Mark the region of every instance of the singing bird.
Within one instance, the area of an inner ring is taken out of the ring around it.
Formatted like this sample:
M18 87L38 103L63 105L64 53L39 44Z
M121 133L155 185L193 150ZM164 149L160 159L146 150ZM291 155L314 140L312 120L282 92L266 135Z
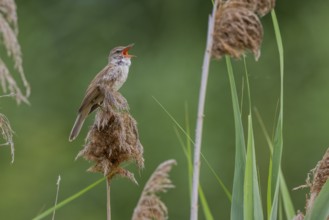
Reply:
M131 44L127 46L118 46L111 50L108 59L108 63L103 70L100 71L91 82L87 89L85 96L80 107L78 111L78 115L75 122L70 134L69 141L73 141L78 135L85 120L87 116L101 105L104 100L106 93L118 91L122 86L127 79L130 65L131 65L131 58L135 56L127 53L134 46Z

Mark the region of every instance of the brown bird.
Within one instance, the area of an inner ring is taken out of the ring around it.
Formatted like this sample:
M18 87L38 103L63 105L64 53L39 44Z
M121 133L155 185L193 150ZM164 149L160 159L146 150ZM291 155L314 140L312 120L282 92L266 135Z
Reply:
M128 51L134 46L131 44L127 46L121 46L113 48L111 51L108 58L108 62L107 66L97 74L88 87L84 98L80 107L78 111L78 115L75 122L70 135L69 141L73 141L78 135L85 120L87 116L101 105L108 93L109 94L118 91L127 79L130 65L131 65L131 58L135 56L128 54Z

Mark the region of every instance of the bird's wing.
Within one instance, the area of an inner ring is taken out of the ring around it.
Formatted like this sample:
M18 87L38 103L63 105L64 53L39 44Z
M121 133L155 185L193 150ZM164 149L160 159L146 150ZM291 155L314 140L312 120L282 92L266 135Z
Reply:
M87 112L85 113L89 114L89 112L93 105L96 104L95 101L101 94L98 86L96 86L88 90L86 94L78 111L80 113L84 111L85 110L87 110Z
M101 95L98 87L96 86L94 87L92 87L88 88L87 92L79 109L79 112L75 122L72 129L69 137L69 141L73 141L78 135L86 118L89 114L92 108L94 108L95 104L100 97Z
M87 116L99 106L99 104L103 102L104 96L104 91L101 91L100 85L104 80L105 74L107 74L109 70L114 67L111 65L107 65L103 70L98 73L92 81L87 89L85 96L80 107L78 111L78 115L71 132L69 139L69 141L73 141L77 136L78 135L85 120Z
M79 113L80 113L85 110L89 110L85 113L89 114L90 110L93 106L93 105L97 104L97 101L95 100L99 99L101 95L102 97L101 92L99 86L99 85L103 79L104 75L107 74L108 71L111 66L107 65L104 69L99 72L92 81L87 89L85 96L79 109Z

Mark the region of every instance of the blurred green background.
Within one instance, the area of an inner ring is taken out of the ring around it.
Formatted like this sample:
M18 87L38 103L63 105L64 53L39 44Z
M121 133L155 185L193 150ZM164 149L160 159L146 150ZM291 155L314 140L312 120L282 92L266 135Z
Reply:
M88 126L92 123L93 115L87 121L81 134L73 143L68 143L68 136L87 85L97 72L106 65L109 50L117 45L136 44L131 53L137 56L133 61L128 80L121 90L130 104L131 112L138 122L141 141L144 146L145 169L139 173L133 165L128 168L135 172L139 187L123 178L117 178L112 185L112 219L130 219L145 182L159 163L172 158L177 160L178 166L173 169L171 176L176 188L161 196L169 208L169 219L188 219L190 199L188 190L187 167L184 155L173 129L173 124L151 96L156 97L173 115L180 123L184 124L184 104L188 105L191 131L194 132L201 68L206 39L207 21L212 5L210 0L181 1L127 0L77 0L65 1L17 0L20 33L19 40L22 48L25 72L32 88L31 106L23 105L17 107L13 99L1 98L0 111L8 117L16 133L14 138L16 149L15 163L11 164L9 147L0 147L0 219L30 219L54 204L57 176L62 177L59 195L59 202L99 179L103 175L84 172L91 164L81 159L74 161L75 157L83 145ZM303 184L309 170L314 167L329 145L329 73L329 31L327 27L329 4L325 1L278 1L276 9L281 29L285 52L284 146L282 166L289 189ZM234 126L230 90L224 61L212 61L206 104L202 152L230 190L231 189L234 163ZM259 110L269 131L272 131L279 93L279 76L278 55L270 15L262 19L264 27L264 39L260 59L257 63L249 54L247 61L249 69L253 106ZM55 219L106 219L106 194L105 183L98 186L73 202L57 211ZM201 169L201 182L215 219L228 219L230 203L204 162ZM255 120L256 150L263 192L265 196L269 151L259 125ZM297 210L304 208L306 190L290 191ZM234 68L240 94L243 74L243 61L234 61ZM244 104L244 117L248 107ZM204 219L200 208L200 219Z

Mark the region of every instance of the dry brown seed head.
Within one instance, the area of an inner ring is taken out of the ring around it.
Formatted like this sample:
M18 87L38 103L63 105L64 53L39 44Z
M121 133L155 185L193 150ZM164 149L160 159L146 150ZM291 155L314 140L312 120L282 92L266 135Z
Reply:
M144 164L143 152L143 148L139 140L139 137L136 122L128 112L119 112L113 111L103 105L104 108L97 111L94 124L91 128L87 136L84 149L80 151L77 157L83 156L87 160L95 162L94 166L89 169L89 171L100 172L111 178L117 174L128 178L136 182L132 174L119 166L125 162L135 162L139 168L143 168Z
M169 178L169 173L172 167L172 166L176 164L176 160L168 160L159 165L152 175L149 179L144 188L142 194L136 207L132 219L135 220L151 220L155 219L159 220L163 220L168 218L168 211L166 206L160 199L157 194L157 193L161 192L165 192L169 189L174 187L174 186Z
M218 6L215 17L215 24L213 36L212 56L219 59L224 55L229 55L235 58L240 58L244 54L246 50L252 51L255 56L256 60L260 57L260 48L263 36L263 29L260 21L257 15L251 10L252 6L246 3L242 2L233 2L229 1L223 3Z
M317 165L312 171L313 180L309 183L310 187L310 193L306 203L306 212L308 212L313 206L314 202L316 198L320 192L324 184L325 184L329 177L329 148L328 148L321 161L319 161Z
M231 1L238 2L243 2L248 4L251 5L253 11L257 13L258 15L262 17L269 13L275 6L275 0L233 0Z
M314 192L319 193L326 182L329 176L329 149L327 149L327 150L321 161L319 161L319 162L315 169L314 174L313 182L311 188L311 192Z

